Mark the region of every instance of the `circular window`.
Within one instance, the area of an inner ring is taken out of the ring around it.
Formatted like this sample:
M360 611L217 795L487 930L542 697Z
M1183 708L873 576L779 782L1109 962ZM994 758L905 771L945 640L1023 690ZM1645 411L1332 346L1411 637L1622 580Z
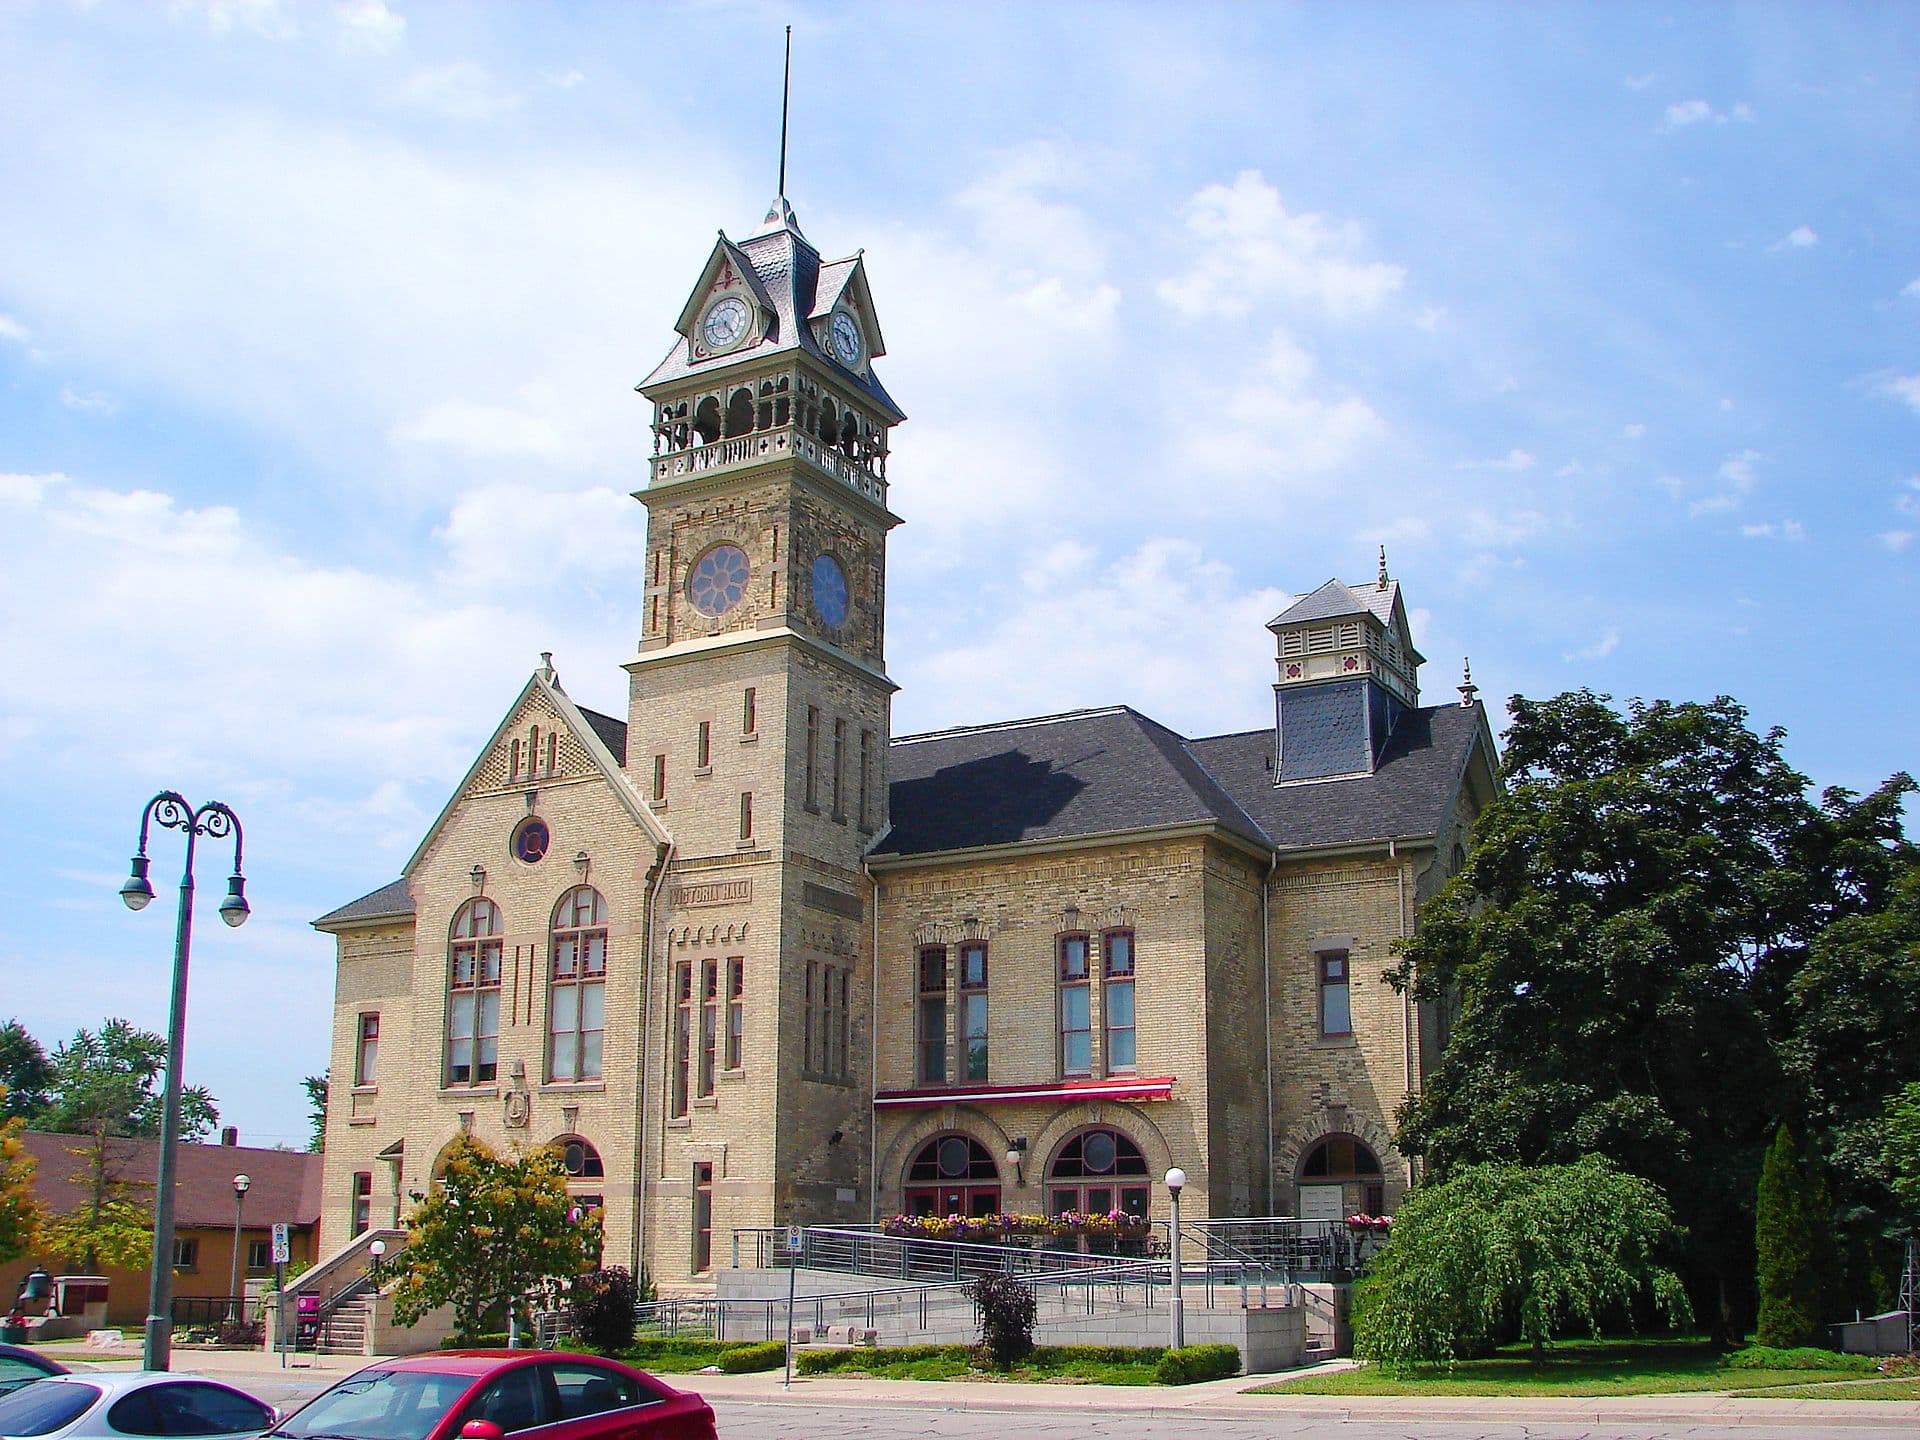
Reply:
M511 846L514 857L524 863L532 864L542 859L547 852L550 842L549 830L545 823L537 817L530 817L522 822L514 832Z
M821 620L830 629L838 630L846 622L848 607L848 589L844 573L832 555L822 554L812 564L811 577L814 605Z
M1103 1174L1112 1170L1116 1159L1116 1147L1114 1138L1109 1132L1093 1132L1086 1137L1083 1149L1084 1164L1088 1173Z
M938 1152L938 1168L943 1177L961 1177L969 1173L970 1147L968 1141L962 1137L954 1136L941 1141Z
M694 566L687 583L688 598L699 612L710 617L717 617L732 609L743 597L750 572L747 556L739 547L723 543L707 551Z

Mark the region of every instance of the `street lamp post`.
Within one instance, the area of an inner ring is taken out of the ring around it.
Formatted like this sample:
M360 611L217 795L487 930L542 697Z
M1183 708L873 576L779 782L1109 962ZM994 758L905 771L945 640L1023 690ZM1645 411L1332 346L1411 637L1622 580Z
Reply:
M1180 1211L1180 1196L1187 1180L1183 1169L1176 1167L1168 1170L1164 1176L1171 1203L1170 1241L1169 1245L1171 1345L1175 1349L1184 1348L1184 1318L1182 1288Z
M229 1321L235 1323L244 1318L244 1297L241 1290L240 1249L242 1242L242 1216L245 1197L251 1183L249 1175L242 1173L234 1176L232 1182L236 1203L233 1237L232 1265L230 1283L230 1296L238 1297L230 1301Z
M169 1368L171 1323L175 1153L180 1125L186 994L191 934L196 840L201 836L235 838L234 870L228 880L228 892L218 908L222 920L232 928L243 924L251 911L244 893L241 825L233 811L220 802L209 802L195 810L178 792L166 791L154 796L143 810L137 851L132 860L130 876L118 892L129 909L140 911L155 897L148 875L147 843L150 823L183 831L186 837L185 860L180 886L171 990L164 1100L158 1159L148 1313L144 1333L142 1368L163 1371Z

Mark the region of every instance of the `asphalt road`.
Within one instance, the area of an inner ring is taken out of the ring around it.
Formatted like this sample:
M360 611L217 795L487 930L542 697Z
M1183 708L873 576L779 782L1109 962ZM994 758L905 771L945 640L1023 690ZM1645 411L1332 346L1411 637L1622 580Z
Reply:
M713 1397L720 1439L782 1440L787 1437L831 1437L835 1440L928 1440L933 1437L990 1437L994 1440L1156 1440L1193 1435L1202 1440L1454 1440L1844 1440L1913 1433L1909 1422L1889 1415L1887 1428L1857 1424L1772 1426L1701 1423L1660 1423L1392 1421L1254 1414L1232 1417L1186 1413L1104 1412L1091 1408L1021 1409L1016 1412L946 1408L934 1402L862 1406L742 1401Z

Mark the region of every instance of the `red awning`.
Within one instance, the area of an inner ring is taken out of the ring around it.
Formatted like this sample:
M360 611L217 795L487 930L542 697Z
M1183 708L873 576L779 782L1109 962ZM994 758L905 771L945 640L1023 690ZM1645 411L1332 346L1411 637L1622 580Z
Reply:
M1094 1099L1133 1101L1162 1101L1170 1099L1175 1076L1151 1078L1119 1077L1100 1080L1073 1080L1032 1085L1003 1085L960 1087L933 1087L879 1092L873 1101L876 1108L929 1107L954 1103L978 1104L1080 1101Z

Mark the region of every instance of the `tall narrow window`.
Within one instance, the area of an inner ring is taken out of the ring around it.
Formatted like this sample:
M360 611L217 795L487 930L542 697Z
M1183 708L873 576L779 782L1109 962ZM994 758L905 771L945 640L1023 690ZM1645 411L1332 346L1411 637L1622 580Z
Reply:
M380 1018L378 1012L369 1012L358 1015L358 1039L354 1083L359 1086L371 1086L376 1084L376 1073Z
M713 1165L709 1162L699 1162L694 1166L693 1229L694 1242L692 1258L692 1270L697 1273L712 1269L712 1233Z
M804 970L802 1071L812 1072L815 1067L815 995L818 967L816 962L808 961Z
M843 971L840 988L839 1007L834 1021L839 1039L839 1048L841 1059L841 1076L845 1079L852 1079L851 1030L851 989L853 976L851 971Z
M1070 934L1059 937L1059 995L1060 1072L1068 1076L1086 1076L1091 1074L1091 1036L1089 938L1086 934Z
M740 799L740 816L739 837L741 841L749 841L753 839L753 796L751 792L742 792Z
M807 709L804 762L804 802L807 809L817 811L818 807L817 786L817 767L820 713L817 707L809 705Z
M651 797L654 802L661 802L665 800L666 788L666 755L657 753L653 758Z
M744 959L732 958L728 962L727 1016L724 1061L724 1068L730 1071L742 1069L743 1060L744 1012Z
M947 953L944 946L926 946L919 951L918 962L919 997L917 1010L918 1058L918 1078L924 1084L944 1084L947 1078Z
M831 788L832 798L831 817L837 821L844 821L843 786L847 728L844 718L834 719Z
M521 768L521 758L522 740L514 739L510 745L510 762L509 779L518 779Z
M743 692L742 711L742 735L756 734L757 718L757 687L746 687Z
M1105 1033L1105 1068L1108 1073L1131 1072L1135 1069L1134 936L1131 930L1112 930L1103 935L1103 963L1102 1004Z
M479 897L461 906L451 930L448 1012L447 1083L452 1084L488 1083L496 1079L499 1024L502 946L500 911L491 901Z
M674 971L674 989L673 1040L671 1083L671 1114L677 1117L687 1116L689 1110L693 1013L693 978L691 961L677 962Z
M825 968L825 982L821 1008L821 1016L825 1055L822 1073L838 1078L843 1072L843 1059L840 1052L840 1038L837 1017L846 973L837 967L830 966Z
M703 770L711 768L711 723L707 721L698 722L696 741L696 767Z
M988 1043L988 954L986 942L969 942L960 946L958 983L959 1001L959 1037L963 1077L968 1082L985 1082L988 1078L989 1066Z
M601 1079L608 933L604 897L591 886L577 886L562 896L553 913L550 952L549 1041L549 1079L556 1081L584 1081Z
M715 960L705 960L702 967L702 989L701 1044L698 1077L698 1094L704 1098L714 1094L719 1020L719 963Z
M862 728L860 735L858 793L858 823L862 829L872 829L870 801L872 757L874 733L871 729Z
M352 1196L351 1235L356 1236L370 1228L371 1214L372 1172L354 1172L352 1184Z
M1348 951L1325 951L1318 955L1320 1033L1324 1037L1345 1037L1352 1034L1348 957Z
M557 731L551 729L547 736L545 759L545 773L550 776L555 772L557 760Z

